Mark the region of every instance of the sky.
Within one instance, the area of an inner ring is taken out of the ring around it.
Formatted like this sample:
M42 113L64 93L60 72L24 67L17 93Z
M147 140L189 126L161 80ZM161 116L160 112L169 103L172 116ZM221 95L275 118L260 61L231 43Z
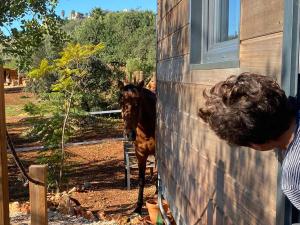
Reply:
M157 2L156 0L59 0L59 3L56 11L59 16L61 12L60 11L65 10L65 16L69 16L70 12L73 10L83 13L87 13L91 11L94 7L99 7L105 10L115 11L119 11L133 9L150 10L156 12Z
M61 11L64 10L65 12L65 16L68 17L73 9L77 12L84 13L88 13L94 8L99 7L105 10L116 11L120 11L133 9L146 10L150 10L155 12L157 11L156 6L157 8L157 0L59 0L59 1L58 5L56 9L56 13L61 16ZM13 24L13 27L17 27L18 28L20 23L16 20ZM9 35L8 31L6 29L0 28L4 33L5 35Z
M233 35L239 33L240 11L240 0L229 0L229 22L230 20L229 26L228 35Z

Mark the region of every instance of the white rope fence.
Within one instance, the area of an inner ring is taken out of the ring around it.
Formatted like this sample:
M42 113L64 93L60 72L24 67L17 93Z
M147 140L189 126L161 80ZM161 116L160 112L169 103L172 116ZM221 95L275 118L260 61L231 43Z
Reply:
M107 138L99 140L90 141L86 141L73 143L67 143L66 146L71 146L88 145L97 144L105 142L110 140L116 141L120 141L125 139L122 137L117 137L115 138ZM33 151L43 150L47 149L43 146L30 146L32 147L27 147L15 148L16 152L24 152ZM101 111L89 112L86 114L91 115L103 115L108 114L121 113L121 110L108 110L106 111Z
M99 115L110 114L117 113L121 113L121 110L111 110L107 111L100 111L92 112L88 112L89 115Z

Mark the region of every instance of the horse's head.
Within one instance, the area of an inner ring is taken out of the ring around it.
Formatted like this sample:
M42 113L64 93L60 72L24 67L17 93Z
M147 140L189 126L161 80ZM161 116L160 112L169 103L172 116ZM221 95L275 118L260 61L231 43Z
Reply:
M136 139L136 130L138 123L139 114L140 110L141 92L144 85L144 81L142 81L137 85L130 84L126 85L125 85L120 80L118 85L120 89L120 93L119 102L122 109L122 117L124 121L124 125L125 133L127 137L128 140L133 141Z

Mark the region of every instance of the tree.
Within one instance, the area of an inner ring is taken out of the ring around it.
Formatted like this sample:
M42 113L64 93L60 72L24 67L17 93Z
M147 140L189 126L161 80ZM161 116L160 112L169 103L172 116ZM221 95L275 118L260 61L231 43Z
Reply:
M125 66L127 61L135 58L141 61L140 69L143 70L146 75L152 73L155 68L155 45L156 41L155 34L155 15L153 12L145 11L138 11L134 10L129 12L107 12L97 8L91 12L91 17L87 18L76 24L72 21L67 22L65 26L68 30L74 41L82 44L86 44L90 43L94 44L102 42L106 45L105 50L100 53L100 57L105 63L117 65L121 67Z
M0 7L0 25L2 28L0 31L0 41L3 46L3 53L11 55L17 60L17 63L20 70L28 70L32 61L31 57L35 51L37 49L41 46L45 36L45 34L51 36L52 45L61 47L65 40L65 36L61 29L60 29L62 21L55 13L55 8L58 0L25 0L21 1L2 1ZM18 25L13 24L18 20Z
M103 40L101 40L104 28L104 25L100 16L98 17L97 15L97 18L92 17L88 19L82 21L82 22L78 28L76 29L74 38L78 43L85 44L96 44L102 41Z
M88 67L90 58L98 53L103 50L104 46L101 42L100 44L96 45L91 45L69 44L64 49L61 53L61 57L50 62L46 59L42 60L40 66L29 73L29 77L33 79L42 79L52 73L56 73L58 77L57 81L52 85L52 90L55 96L61 98L63 101L63 105L58 108L62 108L63 116L63 120L59 120L60 116L57 112L53 120L55 124L61 126L61 129L57 129L55 131L56 133L60 130L61 138L60 144L61 154L61 159L59 176L58 187L60 187L62 183L62 179L64 166L65 152L66 132L68 124L71 109L73 105L73 101L77 98L76 94L80 91L79 90L83 85L84 78L88 76L89 72ZM26 111L33 111L34 107L30 106ZM42 111L40 109L36 111ZM50 126L47 123L46 126ZM58 93L59 95L55 94Z
M111 109L119 109L118 100L118 89L116 81L124 78L125 74L118 68L111 65L109 66L103 62L97 57L91 57L88 63L88 75L84 78L79 87L80 91L81 99L81 106L83 110L88 111L95 111Z
M107 13L107 11L105 11L100 8L94 8L91 12L91 17L96 19L103 18Z
M142 70L141 69L142 62L141 61L139 58L131 58L126 61L126 70L129 76L129 81L132 82L132 76L133 72L138 71Z

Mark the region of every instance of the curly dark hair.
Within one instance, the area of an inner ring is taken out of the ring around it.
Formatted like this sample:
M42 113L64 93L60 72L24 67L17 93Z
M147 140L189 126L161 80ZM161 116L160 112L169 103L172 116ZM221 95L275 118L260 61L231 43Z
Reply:
M276 81L269 77L251 73L243 73L237 76L231 76L226 80L218 83L211 88L208 93L206 90L202 93L206 101L204 106L199 109L199 115L211 128L220 138L225 140L229 143L241 146L249 146L252 144L263 144L271 140L276 140L288 129L295 114L295 107L290 102L285 94Z

